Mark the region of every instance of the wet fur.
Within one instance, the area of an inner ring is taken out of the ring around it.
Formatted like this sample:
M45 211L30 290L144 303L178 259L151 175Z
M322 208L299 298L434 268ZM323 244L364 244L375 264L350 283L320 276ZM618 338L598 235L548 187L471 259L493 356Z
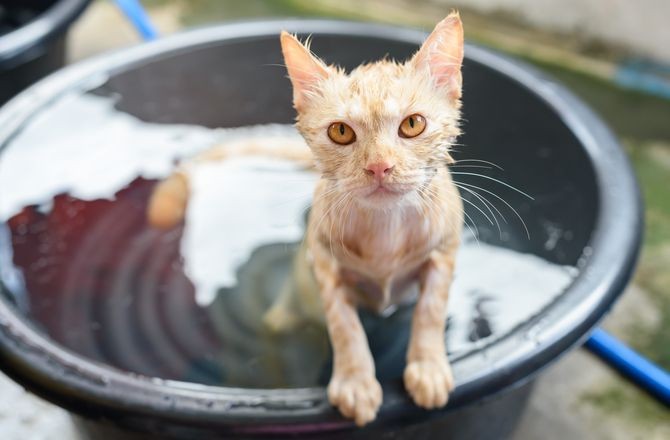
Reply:
M342 414L363 425L374 419L382 400L382 390L375 376L375 366L356 310L359 305L381 312L399 301L412 285L418 286L418 297L414 312L404 380L406 388L417 404L428 409L444 406L454 383L447 358L444 335L448 294L461 233L463 212L460 197L446 166L453 161L449 153L459 130L463 36L459 14L453 13L439 23L418 52L405 63L384 60L360 66L348 74L315 58L306 46L285 32L280 39L294 94L294 106L298 113L296 125L310 149L298 144L269 150L258 143L218 147L181 167L156 188L147 211L151 225L168 228L183 218L188 196L188 167L202 160L219 160L238 154L269 154L311 162L322 177L316 186L305 243L297 258L292 281L299 286L286 286L265 318L268 325L278 330L291 328L299 318L296 311L325 321L332 342L334 363L327 396ZM375 179L365 172L367 164L382 161L395 166L384 182L393 193L374 195ZM425 132L409 140L398 135L398 127L405 116L419 112L427 121ZM326 136L329 124L344 121L358 134L355 143L345 146L335 144ZM316 300L307 294L315 283L321 296Z

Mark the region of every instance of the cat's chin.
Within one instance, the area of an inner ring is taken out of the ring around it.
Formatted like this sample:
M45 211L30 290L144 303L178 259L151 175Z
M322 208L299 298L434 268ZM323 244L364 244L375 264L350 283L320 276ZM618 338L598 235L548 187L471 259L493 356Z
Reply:
M379 187L368 189L357 197L360 206L371 209L390 209L409 201L412 191L401 190L384 186L377 186Z

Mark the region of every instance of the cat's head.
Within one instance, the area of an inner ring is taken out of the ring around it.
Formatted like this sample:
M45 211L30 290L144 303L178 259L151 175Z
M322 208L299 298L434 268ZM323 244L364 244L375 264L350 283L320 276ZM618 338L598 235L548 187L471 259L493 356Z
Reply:
M326 65L293 36L283 31L281 37L282 50L293 87L293 104L298 113L297 127L314 153L317 166L325 178L333 180L338 191L350 194L365 207L380 208L394 206L402 201L415 202L437 171L452 161L449 151L459 133L461 82L461 65L463 57L463 29L458 13L452 13L439 23L414 56L403 64L384 60L360 66L348 74L338 68Z

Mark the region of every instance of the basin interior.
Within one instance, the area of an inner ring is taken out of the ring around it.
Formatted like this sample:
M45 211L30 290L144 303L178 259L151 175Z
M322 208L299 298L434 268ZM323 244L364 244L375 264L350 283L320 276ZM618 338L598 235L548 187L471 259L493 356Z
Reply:
M0 6L0 36L16 29L24 25L46 10L55 3L55 0L4 0Z
M184 224L165 232L147 226L144 207L156 181L167 174L175 161L231 137L265 135L294 136L290 85L285 76L276 35L203 45L115 68L67 91L28 119L0 151L0 269L3 298L38 329L59 344L83 356L135 374L204 384L259 388L312 386L327 383L331 354L323 327L305 322L296 331L281 335L270 333L262 324L263 314L290 277L293 256L299 244L315 176L285 163L254 160L202 171L197 198ZM458 360L470 356L485 356L489 347L539 317L568 287L589 254L588 245L599 209L593 166L576 137L547 104L513 79L467 58L464 67L464 133L454 156L461 162L452 168L456 181L463 185L468 227L454 287L447 337L458 378ZM401 377L412 306L404 306L384 318L361 312L382 381ZM324 60L348 68L385 56L403 60L417 48L411 44L366 37L314 34L313 48Z

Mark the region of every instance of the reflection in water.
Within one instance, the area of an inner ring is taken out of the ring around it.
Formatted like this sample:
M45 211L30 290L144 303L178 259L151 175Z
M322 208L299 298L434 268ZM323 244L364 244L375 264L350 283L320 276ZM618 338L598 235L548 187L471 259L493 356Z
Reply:
M305 323L297 332L276 336L265 329L261 319L286 280L303 230L304 220L316 176L287 162L260 158L205 165L195 171L194 192L184 225L168 232L153 230L145 222L145 205L156 178L165 177L176 158L189 155L222 140L242 136L297 136L291 127L272 126L226 130L208 130L201 127L148 124L115 110L111 99L86 95L57 102L49 113L38 117L0 154L0 217L10 227L0 230L0 274L14 301L43 331L62 344L86 356L140 374L201 383L251 387L292 387L326 383L329 367L329 343L322 327ZM502 248L466 240L459 256L450 305L448 347L454 358L478 351L536 315L568 285L574 270ZM412 307L406 306L384 319L361 312L381 379L401 377Z

